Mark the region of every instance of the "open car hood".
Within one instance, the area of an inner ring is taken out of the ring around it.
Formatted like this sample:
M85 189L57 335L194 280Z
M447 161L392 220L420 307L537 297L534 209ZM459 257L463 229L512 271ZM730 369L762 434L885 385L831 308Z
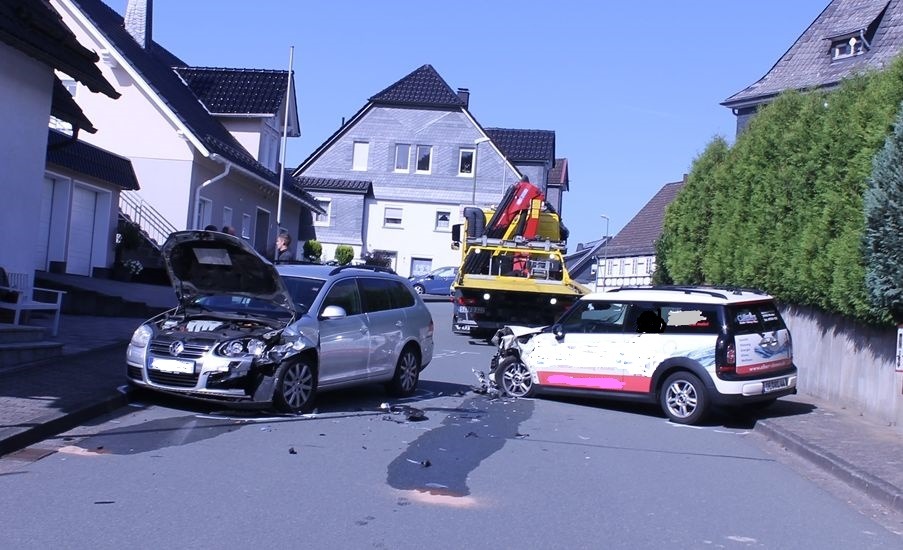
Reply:
M161 248L167 271L179 301L184 302L200 296L220 294L240 295L267 301L292 311L291 297L273 264L259 254L242 239L228 234L212 231L182 231L172 233Z

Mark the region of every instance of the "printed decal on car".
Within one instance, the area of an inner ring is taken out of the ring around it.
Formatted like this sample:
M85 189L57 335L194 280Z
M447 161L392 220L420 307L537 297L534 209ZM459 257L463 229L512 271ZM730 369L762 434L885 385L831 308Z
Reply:
M742 375L754 374L788 368L792 363L792 352L789 333L786 329L772 331L760 334L739 335L735 337L737 356L736 373Z

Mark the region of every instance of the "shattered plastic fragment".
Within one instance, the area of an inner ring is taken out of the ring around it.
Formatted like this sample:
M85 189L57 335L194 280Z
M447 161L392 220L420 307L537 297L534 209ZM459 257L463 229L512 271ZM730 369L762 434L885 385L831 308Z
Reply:
M290 447L288 452L293 455L298 453L294 447Z

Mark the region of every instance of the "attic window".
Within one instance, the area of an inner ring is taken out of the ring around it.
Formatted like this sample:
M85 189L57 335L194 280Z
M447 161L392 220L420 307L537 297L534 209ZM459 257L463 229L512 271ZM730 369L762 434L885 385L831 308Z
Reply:
M863 54L867 49L867 44L864 39L858 36L853 36L840 39L835 39L832 43L831 50L832 60L838 60L852 57Z

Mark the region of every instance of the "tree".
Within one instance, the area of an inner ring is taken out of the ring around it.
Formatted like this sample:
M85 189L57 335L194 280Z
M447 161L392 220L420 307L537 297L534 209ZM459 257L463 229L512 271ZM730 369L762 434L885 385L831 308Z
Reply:
M903 264L900 260L900 252L903 248L903 111L897 117L893 132L886 139L882 149L875 158L864 199L865 220L866 224L863 240L866 269L866 285L870 301L877 307L889 312L897 324L903 321Z
M322 254L322 246L316 239L310 239L305 242L303 247L304 259L311 262L320 262Z
M336 262L340 265L346 265L350 263L354 257L354 252L352 247L348 245L338 245L335 251L335 258Z

